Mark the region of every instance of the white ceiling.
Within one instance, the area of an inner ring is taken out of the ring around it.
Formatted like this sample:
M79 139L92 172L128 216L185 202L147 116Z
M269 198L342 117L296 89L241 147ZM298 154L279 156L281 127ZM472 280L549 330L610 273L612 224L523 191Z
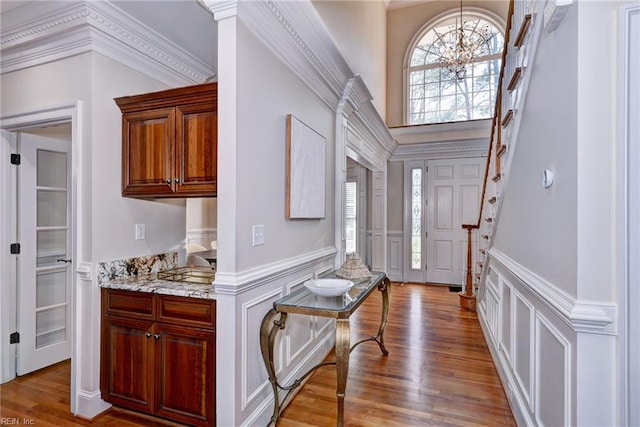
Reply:
M390 10L396 9L413 6L419 4L429 2L435 0L386 0L388 4L387 5L387 9Z

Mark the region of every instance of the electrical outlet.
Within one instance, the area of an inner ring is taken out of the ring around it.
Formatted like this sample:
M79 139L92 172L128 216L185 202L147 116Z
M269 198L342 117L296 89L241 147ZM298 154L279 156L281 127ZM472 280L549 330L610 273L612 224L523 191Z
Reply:
M145 224L135 224L135 240L144 240L146 237Z
M264 225L254 225L253 228L253 246L257 246L264 245Z

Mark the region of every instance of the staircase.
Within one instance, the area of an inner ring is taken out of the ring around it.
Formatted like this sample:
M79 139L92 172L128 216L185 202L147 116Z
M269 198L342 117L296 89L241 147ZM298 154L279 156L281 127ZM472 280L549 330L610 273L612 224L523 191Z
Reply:
M534 39L537 35L532 29L532 21L536 2L511 0L510 4L505 32L505 46L502 57L502 66L499 79L495 109L492 124L479 213L476 223L461 225L467 232L467 272L464 289L459 294L459 303L461 307L471 310L476 310L476 298L482 299L488 264L488 255L499 219L502 198L507 186L512 154L516 144L519 124L519 112L523 107L528 81L528 72L527 65L532 61L536 44ZM473 238L476 232L478 239ZM478 242L474 249L474 241Z

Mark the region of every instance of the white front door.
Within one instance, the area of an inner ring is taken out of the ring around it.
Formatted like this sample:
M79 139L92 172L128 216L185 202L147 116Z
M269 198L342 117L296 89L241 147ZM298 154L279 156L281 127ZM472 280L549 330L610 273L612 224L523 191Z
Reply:
M462 229L462 224L472 224L477 223L485 159L481 158L465 158L463 159L445 159L428 161L427 186L428 199L426 228L427 236L427 282L460 285L464 283L466 272L467 234L466 230Z
M18 237L20 244L20 253L18 257L17 325L19 336L16 373L22 375L69 358L71 353L71 257L71 178L71 145L69 141L24 133L19 133L19 145L21 160L18 175Z
M467 233L460 225L477 223L485 158L464 158L458 159L418 160L405 162L405 219L404 223L405 255L405 280L409 282L423 283L427 282L458 285L462 285L466 272Z

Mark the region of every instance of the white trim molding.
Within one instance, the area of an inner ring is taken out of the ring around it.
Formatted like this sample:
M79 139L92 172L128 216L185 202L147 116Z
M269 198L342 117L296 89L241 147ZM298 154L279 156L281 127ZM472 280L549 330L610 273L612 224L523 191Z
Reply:
M418 125L392 128L390 132L397 141L397 145L390 160L407 160L433 158L472 157L482 157L487 155L491 129L491 120L474 120L474 121L450 123Z
M81 418L91 420L96 416L110 408L112 405L102 400L101 394L100 390L93 391L91 392L83 390L79 390L77 394L77 410L74 414Z
M479 140L475 141L455 142L433 143L422 143L398 145L390 160L394 161L443 158L468 157L486 157L488 150L488 140Z
M353 71L334 41L311 1L288 1L276 0L236 1L237 16L258 39L290 68L327 106L336 111L341 101L346 101L349 105L342 108L346 117L363 133L368 141L374 141L382 147L378 151L385 153L387 159L395 147L395 142L384 121L371 102L372 97L361 76ZM205 3L218 19L225 18L224 11L233 9L233 1L225 1L221 6L217 0L206 0Z
M77 264L76 273L79 279L85 281L90 282L92 281L93 273L93 269L92 271L93 266L91 262L80 262Z
M169 85L176 86L201 83L213 79L216 75L216 70L206 63L139 21L125 13L111 2L85 2L62 4L67 7L59 8L49 7L47 12L43 12L37 8L15 9L11 11L22 23L2 30L0 45L2 54L2 62L0 72L3 74L77 55L84 52L95 51Z
M497 262L510 271L522 281L528 290L539 298L554 311L567 324L576 332L612 335L617 334L617 305L609 302L595 302L580 300L567 294L545 279L536 274L493 247L488 252L489 257Z
M328 261L332 261L337 251L335 247L329 247L323 249L269 264L252 268L236 273L227 273L218 271L213 284L216 288L216 292L220 294L236 295L261 286L265 283L273 281L280 277L283 277L304 269L315 263Z

